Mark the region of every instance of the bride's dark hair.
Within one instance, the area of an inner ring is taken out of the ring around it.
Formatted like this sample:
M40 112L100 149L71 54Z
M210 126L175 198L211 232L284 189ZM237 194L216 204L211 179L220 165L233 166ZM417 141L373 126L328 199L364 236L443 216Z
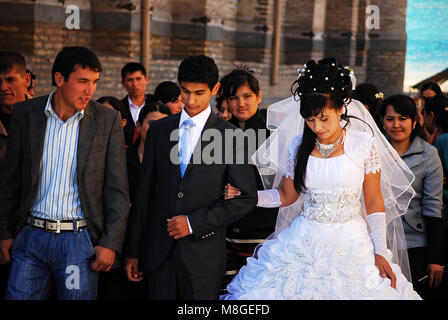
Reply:
M350 77L350 70L337 63L334 58L326 58L316 62L313 60L308 61L304 66L299 77L292 85L291 89L296 100L300 99L300 115L304 118L321 114L326 106L337 110L351 102L352 92L352 83ZM316 139L316 135L308 126L305 121L302 141L297 152L294 179L294 183L295 189L299 192L306 190L305 183L306 168L309 157L314 148ZM349 122L346 109L341 118Z

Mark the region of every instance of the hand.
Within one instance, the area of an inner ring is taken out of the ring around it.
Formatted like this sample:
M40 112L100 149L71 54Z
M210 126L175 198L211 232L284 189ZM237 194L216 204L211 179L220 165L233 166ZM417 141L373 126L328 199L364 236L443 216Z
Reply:
M235 187L230 184L227 184L224 189L223 195L224 193L224 199L227 200L231 199L237 196L240 196L241 194L240 190L239 189Z
M379 270L380 272L380 276L384 278L385 277L387 276L391 281L391 287L395 289L396 289L396 276L392 270L389 263L388 262L384 257L378 254L375 254L375 264Z
M136 282L143 280L143 272L139 271L138 268L138 259L134 258L126 258L125 261L125 265L124 269L126 274L129 281Z
M106 271L106 272L110 270L113 264L115 257L115 251L112 250L101 246L95 246L94 249L96 253L96 259L92 262L91 267L93 270L97 272L102 271Z
M10 239L0 240L0 264L9 264L11 260L10 259L9 250L14 240L11 237Z
M439 287L441 283L443 278L444 270L442 266L437 264L429 264L427 268L429 275L429 285L428 283L429 288L435 288Z
M187 219L185 215L180 215L166 220L168 221L167 226L167 232L168 230L170 236L177 240L178 239L182 238L189 235L190 233Z

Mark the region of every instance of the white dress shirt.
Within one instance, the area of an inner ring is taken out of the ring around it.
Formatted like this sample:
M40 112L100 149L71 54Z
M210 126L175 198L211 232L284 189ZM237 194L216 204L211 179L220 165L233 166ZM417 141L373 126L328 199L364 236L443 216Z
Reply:
M129 109L133 120L135 125L138 119L139 115L139 114L142 108L145 106L146 98L145 99L145 100L141 106L138 106L134 104L133 103L129 96L128 97Z
M199 140L204 127L210 115L211 111L211 107L209 105L205 110L191 118L183 108L182 110L179 123L179 139L183 135L185 128L183 124L185 120L190 119L194 122L194 126L190 130L190 136L189 149L187 152L188 158L189 160L193 152L196 145ZM179 146L180 149L180 143Z
M184 108L182 110L179 123L179 140L183 133L185 129L183 124L185 120L190 119L194 122L194 126L190 130L190 137L189 148L187 151L188 159L190 159L193 152L200 138L201 134L210 115L211 111L210 104L205 110L191 118L187 113ZM188 217L186 215L190 234L194 233L193 232ZM180 149L180 143L179 146Z

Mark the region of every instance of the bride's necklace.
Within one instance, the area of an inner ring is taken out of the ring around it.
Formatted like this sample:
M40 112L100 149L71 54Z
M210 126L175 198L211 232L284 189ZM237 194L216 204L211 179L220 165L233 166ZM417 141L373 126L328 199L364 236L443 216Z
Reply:
M315 145L317 150L318 150L324 159L327 159L334 151L337 145L339 145L340 142L343 135L342 131L341 134L335 143L331 144L325 144L321 143L316 139Z

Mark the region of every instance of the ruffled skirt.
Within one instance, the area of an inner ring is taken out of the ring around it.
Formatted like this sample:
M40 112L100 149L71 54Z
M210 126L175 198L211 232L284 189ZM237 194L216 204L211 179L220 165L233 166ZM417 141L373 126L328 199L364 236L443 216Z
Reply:
M257 258L251 257L247 259L247 264L241 268L239 272L227 287L228 294L221 296L221 299L256 300L266 299L271 300L305 299L334 300L339 299L352 300L375 299L373 300L421 299L419 295L414 291L412 285L402 273L399 266L395 264L390 264L397 278L396 289L392 288L390 279L381 277L378 269L375 265L374 250L365 221L359 216L345 223L322 223L299 216L293 222L290 227L282 231L277 238L265 241L257 253Z

